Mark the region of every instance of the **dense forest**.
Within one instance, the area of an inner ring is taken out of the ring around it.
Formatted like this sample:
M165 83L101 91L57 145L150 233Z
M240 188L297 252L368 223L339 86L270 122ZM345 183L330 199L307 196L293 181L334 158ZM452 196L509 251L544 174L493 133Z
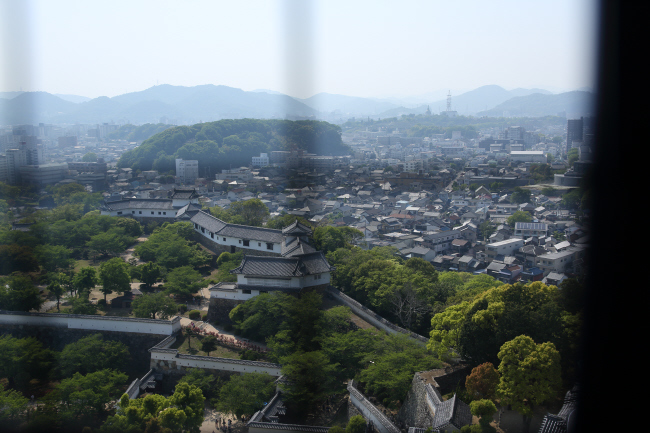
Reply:
M123 154L118 162L118 167L129 167L135 170L157 170L162 173L175 169L175 158L201 161L200 169L216 173L223 169L249 165L252 157L266 152L300 150L320 155L343 155L351 153L349 147L342 143L340 127L325 122L315 121L262 120L253 119L237 119L197 124L190 126L180 126L164 130L145 141L138 147Z

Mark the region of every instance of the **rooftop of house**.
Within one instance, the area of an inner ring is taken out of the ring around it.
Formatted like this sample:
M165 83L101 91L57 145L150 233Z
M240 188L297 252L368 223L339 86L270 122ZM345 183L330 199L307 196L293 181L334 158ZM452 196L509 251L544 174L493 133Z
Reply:
M333 271L334 269L327 261L323 253L319 251L299 256L285 257L253 256L247 255L242 260L240 266L230 271L231 273L252 276L283 277L299 277Z

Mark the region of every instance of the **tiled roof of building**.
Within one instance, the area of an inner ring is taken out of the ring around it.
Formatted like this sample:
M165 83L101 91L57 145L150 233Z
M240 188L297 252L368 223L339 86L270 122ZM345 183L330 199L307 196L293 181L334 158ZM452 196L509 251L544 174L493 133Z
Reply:
M515 230L546 230L548 229L548 225L544 223L540 223L520 222L516 222L515 225Z
M195 189L194 188L190 189L175 188L172 192L171 198L174 199L187 199L198 198L199 196Z
M311 228L301 223L296 219L293 223L286 227L282 229L282 235L298 235L311 236L312 232Z
M217 233L228 224L215 217L206 213L207 212L199 211L196 215L192 217L190 221L210 231L210 232Z
M294 257L245 256L239 266L230 272L235 274L252 275L275 277L294 277L317 274L332 271L333 267L329 265L322 252L316 252L308 254Z
M195 215L201 210L201 205L193 203L189 203L178 210L176 214L176 219L191 219Z
M287 246L283 241L281 256L294 256L307 254L315 252L317 250L310 245L306 243L301 241L299 237L290 242Z
M434 430L439 429L450 424L459 429L463 426L472 423L472 416L470 408L467 404L463 402L455 395L451 399L444 401L438 405L437 405L432 427Z
M282 232L278 230L249 226L240 225L227 223L203 211L199 211L190 221L220 236L225 236L266 242L281 243L283 239Z
M255 240L267 242L280 243L284 240L280 230L268 229L264 228L232 224L228 224L217 234L224 236Z

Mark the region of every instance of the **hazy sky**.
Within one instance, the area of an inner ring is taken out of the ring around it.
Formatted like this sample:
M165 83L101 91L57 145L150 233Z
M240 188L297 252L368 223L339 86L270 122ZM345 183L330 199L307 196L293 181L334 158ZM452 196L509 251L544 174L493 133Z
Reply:
M585 0L371 1L345 0L303 1L232 1L58 0L54 1L0 0L0 62L0 91L37 90L94 97L111 96L145 89L158 83L188 86L203 84L225 85L249 90L269 89L304 98L320 92L370 97L417 95L448 88L455 93L494 83L509 89L520 87L540 87L557 92L592 86L598 2Z

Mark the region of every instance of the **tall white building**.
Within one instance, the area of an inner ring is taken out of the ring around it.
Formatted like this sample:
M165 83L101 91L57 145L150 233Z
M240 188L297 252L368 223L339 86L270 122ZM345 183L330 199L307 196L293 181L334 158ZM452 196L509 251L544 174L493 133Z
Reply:
M199 176L199 169L197 160L190 160L176 159L176 176L179 177L182 183L193 183Z
M268 153L261 153L259 157L252 157L252 166L257 167L265 167L269 165L269 158Z

